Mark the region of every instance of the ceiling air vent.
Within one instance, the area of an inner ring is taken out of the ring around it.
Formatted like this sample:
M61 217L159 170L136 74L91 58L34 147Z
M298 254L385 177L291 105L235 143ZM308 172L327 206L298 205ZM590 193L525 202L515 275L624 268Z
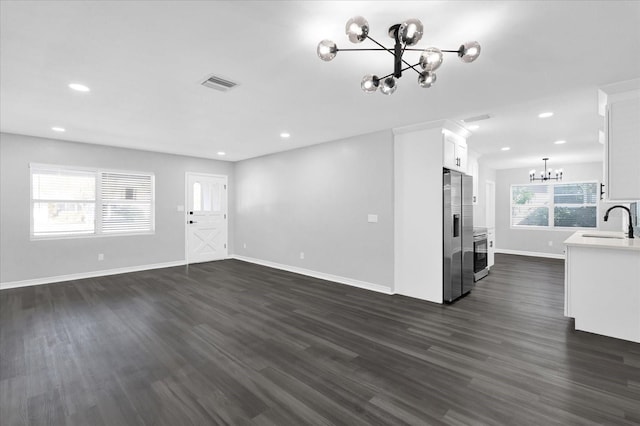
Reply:
M224 92L229 90L238 85L238 83L233 82L229 80L213 75L202 82L201 84L206 87L220 91Z

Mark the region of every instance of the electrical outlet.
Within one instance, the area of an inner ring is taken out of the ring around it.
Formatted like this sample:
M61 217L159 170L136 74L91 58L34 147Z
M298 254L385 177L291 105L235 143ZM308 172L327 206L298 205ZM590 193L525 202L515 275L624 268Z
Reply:
M103 253L99 253L98 256L98 261L103 261L104 259L104 255Z
M368 214L368 216L367 218L369 223L377 223L378 221L378 215L376 214Z
M245 243L243 243L243 248L246 249L247 248L247 244Z
M549 240L551 241L548 241L548 246L551 246L549 247L553 246L553 241Z
M305 257L304 252L300 252L300 259L304 259Z

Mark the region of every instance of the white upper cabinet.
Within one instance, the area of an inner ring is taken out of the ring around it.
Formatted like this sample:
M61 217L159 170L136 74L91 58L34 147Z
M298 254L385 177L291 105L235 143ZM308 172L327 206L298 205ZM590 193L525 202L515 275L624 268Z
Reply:
M601 112L604 112L605 119L604 193L607 201L619 202L640 200L640 80L635 80L601 88L599 93Z
M446 130L443 130L443 166L449 169L456 170L466 173L467 171L467 146L466 141L464 138Z

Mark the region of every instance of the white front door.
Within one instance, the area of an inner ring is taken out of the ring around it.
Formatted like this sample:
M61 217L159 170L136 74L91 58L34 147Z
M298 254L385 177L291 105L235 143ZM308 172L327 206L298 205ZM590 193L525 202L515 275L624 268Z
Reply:
M187 207L186 211L187 229L187 240L186 257L187 263L197 263L223 259L227 258L227 177L223 176L192 173L187 173L186 177L187 187Z

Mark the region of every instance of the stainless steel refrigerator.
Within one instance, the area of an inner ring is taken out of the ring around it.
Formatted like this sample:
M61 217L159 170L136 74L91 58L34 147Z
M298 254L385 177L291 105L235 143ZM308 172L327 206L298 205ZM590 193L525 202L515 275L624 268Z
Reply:
M464 295L470 291L474 285L473 272L474 265L473 260L473 208L472 201L473 181L472 177L456 171L444 169L443 178L443 297L445 302L451 302Z

